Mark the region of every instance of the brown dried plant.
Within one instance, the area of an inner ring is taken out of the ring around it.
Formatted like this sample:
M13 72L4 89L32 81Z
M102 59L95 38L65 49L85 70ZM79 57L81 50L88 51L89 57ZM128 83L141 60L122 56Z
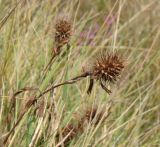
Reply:
M44 76L49 68L50 69L51 66L54 58L58 55L60 54L61 50L64 45L67 45L67 49L69 49L70 45L71 44L69 44L72 32L72 25L69 19L64 17L59 18L56 22L55 27L55 33L54 38L55 46L52 51L52 56L49 62L45 68L44 71Z
M109 95L111 92L111 91L107 89L104 82L109 82L113 83L117 80L120 75L122 70L124 67L124 60L116 54L106 54L108 55L104 55L99 58L94 62L92 70L86 71L85 71L80 75L67 81L61 83L56 85L52 85L44 91L39 94L39 95L36 96L35 95L33 100L28 102L26 106L26 108L17 121L11 130L8 134L4 142L5 143L6 143L9 137L14 130L15 128L23 117L24 115L30 107L36 103L38 99L45 95L47 93L54 90L54 89L59 87L65 85L73 84L89 76L90 78L90 84L87 93L89 93L93 90L92 89L94 82L94 80L98 80L102 89L104 89ZM29 106L28 104L29 102Z
M105 111L103 110L99 111L97 107L93 107L95 108L91 108L87 109L84 115L81 119L81 122L83 122L87 121L89 123L93 123L91 124L97 125L101 120L102 118L104 121L105 116L104 118Z
M118 79L119 78L122 71L125 65L124 61L117 53L115 54L110 54L104 55L97 59L93 65L93 67L91 70L87 71L85 71L80 75L72 79L56 85L50 85L52 86L45 91L41 93L40 97L52 90L58 87L69 84L73 84L89 76L90 78L90 83L89 87L87 91L88 95L91 91L94 83L94 80L98 80L102 89L104 89L109 95L111 92L111 91L107 89L104 82L108 82L115 83Z
M72 26L69 20L63 18L58 20L57 21L55 27L56 32L55 33L55 37L56 49L53 51L57 54L59 54L61 47L62 47L67 44L68 46L69 44L69 43L71 35Z
M100 56L95 62L92 68L91 73L92 73L90 77L90 84L87 92L88 94L91 93L93 87L94 81L94 80L98 80L101 86L107 93L111 93L111 92L105 85L106 82L113 83L115 83L118 79L120 76L121 72L124 67L124 61L119 55L115 53L116 54L109 54L105 55L105 54Z
M65 138L65 140L63 142L64 146L68 145L70 141L71 141L79 135L77 134L81 134L85 131L86 127L86 123L91 124L95 127L101 122L102 123L107 119L111 111L111 108L112 104L110 104L107 108L107 110L101 109L100 111L97 106L93 107L93 108L91 107L85 110L83 114L80 119L77 120L77 119L73 122L77 121L77 125L73 124L74 123L69 123L67 126L62 129L62 133L61 133L63 138ZM57 137L58 139L60 135L58 133Z

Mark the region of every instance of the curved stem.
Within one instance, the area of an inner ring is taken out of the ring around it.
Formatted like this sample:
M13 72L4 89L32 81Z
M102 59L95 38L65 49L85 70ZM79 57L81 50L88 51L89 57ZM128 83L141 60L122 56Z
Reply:
M101 77L99 81L100 81L100 84L102 88L103 89L109 94L112 92L108 89L107 88L103 83Z

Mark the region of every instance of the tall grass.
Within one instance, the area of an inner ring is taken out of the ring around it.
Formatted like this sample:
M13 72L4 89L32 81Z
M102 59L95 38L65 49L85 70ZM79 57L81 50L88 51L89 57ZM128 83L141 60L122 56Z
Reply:
M0 0L0 103L0 146L20 147L29 146L73 146L77 147L88 146L99 147L116 146L133 147L138 146L151 147L160 145L160 75L160 4L159 0L86 0L69 0L65 1L41 0L38 1L34 0ZM116 84L107 86L113 90L110 95L100 87L98 82L94 84L93 90L89 96L86 92L89 84L89 78L80 81L72 85L65 85L55 89L41 97L30 107L30 103L33 99L35 95L39 95L49 87L68 80L80 74L86 69L90 69L91 64L98 54L105 52L117 52L123 55L127 61L127 65L124 70L120 79ZM70 42L70 48L63 46L62 52L55 58L50 69L42 80L44 69L51 58L53 48L55 44L54 40L55 24L59 15L66 15L70 17L72 22L73 30L72 36ZM27 90L13 98L13 94L24 87L35 87L39 90ZM88 119L88 113L86 117L86 109L94 110L96 106L97 112L94 118ZM102 107L104 116L99 117L98 114L101 113ZM98 119L98 123L93 123L94 119ZM77 128L80 122L82 128ZM69 125L69 131L64 132Z

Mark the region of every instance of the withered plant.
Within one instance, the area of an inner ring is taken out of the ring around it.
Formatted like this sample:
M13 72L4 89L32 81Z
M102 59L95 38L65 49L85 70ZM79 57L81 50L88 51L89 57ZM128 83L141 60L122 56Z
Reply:
M71 23L68 19L62 18L58 20L57 21L55 27L56 32L55 33L55 42L56 46L55 51L54 49L55 54L59 54L61 49L61 47L65 46L63 45L67 45L69 46L70 39L71 35L72 27Z
M116 54L112 54L102 55L99 57L97 59L93 65L91 72L92 73L90 77L90 84L87 92L88 94L91 93L93 87L94 81L95 80L99 81L99 82L101 86L107 93L111 93L111 91L105 86L106 82L111 83L115 83L118 79L120 76L121 72L124 67L124 60L119 55L115 53Z
M52 56L49 62L45 68L44 71L44 76L49 68L50 70L50 68L52 65L52 63L55 57L61 53L61 50L64 45L67 45L67 49L71 48L70 47L70 40L72 32L72 26L71 22L68 18L64 17L60 17L62 18L58 18L56 21L56 22L54 29L55 29L54 36L54 40L55 46L52 50Z
M19 123L22 118L29 108L36 103L38 99L45 95L47 93L54 90L54 89L59 87L65 85L73 84L87 77L90 77L90 83L89 87L87 91L88 95L92 90L94 80L99 81L101 87L109 94L112 92L106 88L105 83L106 82L110 82L115 83L120 75L124 66L124 60L116 53L112 53L114 54L109 54L98 57L94 63L92 69L88 71L85 71L80 75L67 81L61 83L56 85L52 85L47 89L39 94L38 96L33 96L33 98L28 100L28 101L26 104L25 110L23 112L11 130L6 137L5 141L4 142L6 143L11 133L13 132L15 128ZM18 92L15 93L17 93L16 96L18 95ZM88 114L90 117L89 111ZM19 91L21 91L20 89Z
M124 59L117 54L118 53L112 53L114 54L110 54L102 55L95 60L97 61L94 62L91 70L85 71L80 75L72 79L56 85L53 85L41 94L42 95L58 87L63 85L72 84L77 82L89 76L90 78L90 83L89 87L87 91L88 94L91 93L93 87L94 81L94 80L99 81L101 87L109 94L111 93L111 90L107 89L106 85L105 87L106 82L113 83L115 83L118 79L120 76L123 69L125 65Z
M81 133L85 132L86 127L86 123L93 125L93 127L96 127L99 123L103 123L108 117L111 111L112 102L111 104L110 102L110 104L107 108L107 110L103 109L99 110L97 106L87 108L84 112L82 116L81 115L79 119L74 120L74 122L77 121L76 123L77 123L76 125L72 123L70 123L66 126L63 128L62 129L61 134L64 139L65 137L65 140L63 142L64 146L68 145L70 141L71 141L79 135L77 134L83 134ZM57 134L57 140L60 136L60 134ZM63 144L62 143L60 144L59 145L59 146Z

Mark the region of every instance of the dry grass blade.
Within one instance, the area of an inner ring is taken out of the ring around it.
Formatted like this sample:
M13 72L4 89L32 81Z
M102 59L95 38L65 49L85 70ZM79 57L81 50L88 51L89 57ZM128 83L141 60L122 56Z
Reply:
M109 0L105 1L91 0L84 1L84 0L67 1L55 0L40 1L22 0L0 0L0 68L0 109L0 146L76 146L148 146L159 146L160 142L159 126L160 114L159 110L160 80L160 44L158 40L160 35L159 23L160 17L160 4L159 0ZM12 93L15 88L24 86L25 87Z
M8 13L0 22L0 31L1 29L8 19L16 9L21 2L26 1L24 0L19 0L15 5Z

